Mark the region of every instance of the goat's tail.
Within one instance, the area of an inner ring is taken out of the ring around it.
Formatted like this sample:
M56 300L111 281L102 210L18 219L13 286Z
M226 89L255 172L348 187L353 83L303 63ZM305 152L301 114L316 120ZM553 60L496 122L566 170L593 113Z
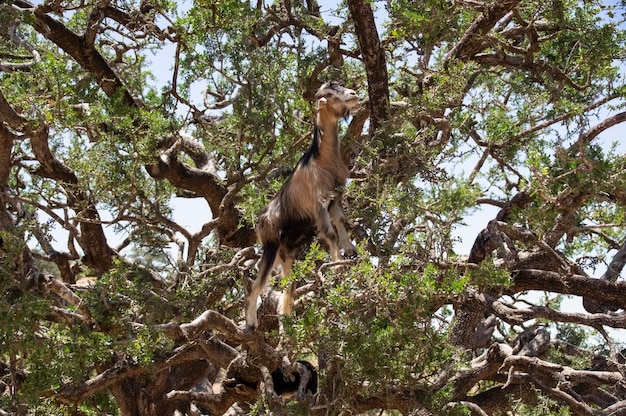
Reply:
M258 327L257 312L257 302L258 298L267 285L269 277L273 268L277 255L280 243L272 241L270 242L266 242L263 246L263 251L258 268L258 273L247 299L246 314L246 323L249 328L254 328Z

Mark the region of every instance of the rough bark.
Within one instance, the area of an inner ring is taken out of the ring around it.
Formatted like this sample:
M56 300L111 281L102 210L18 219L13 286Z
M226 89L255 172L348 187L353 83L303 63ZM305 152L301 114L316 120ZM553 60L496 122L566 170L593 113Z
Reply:
M445 58L446 63L454 59L465 60L470 59L485 48L489 46L489 42L485 40L487 35L496 24L520 2L520 0L506 0L504 1L493 2L483 7L486 9L477 16L461 38L452 48L447 54Z
M375 133L389 117L389 90L385 51L381 44L380 38L376 26L373 11L369 1L365 0L348 0L348 6L358 40L361 55L366 71L368 82L368 93L369 97L368 104L370 111L370 131Z

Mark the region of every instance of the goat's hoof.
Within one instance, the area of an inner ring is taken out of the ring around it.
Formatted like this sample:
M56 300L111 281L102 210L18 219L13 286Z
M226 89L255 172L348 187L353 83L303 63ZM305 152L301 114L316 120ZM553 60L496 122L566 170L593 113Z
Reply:
M358 258L358 254L356 250L348 250L344 252L344 259L356 260Z
M258 327L259 326L258 321L253 321L255 322L246 322L245 325L245 330L250 331L255 331Z

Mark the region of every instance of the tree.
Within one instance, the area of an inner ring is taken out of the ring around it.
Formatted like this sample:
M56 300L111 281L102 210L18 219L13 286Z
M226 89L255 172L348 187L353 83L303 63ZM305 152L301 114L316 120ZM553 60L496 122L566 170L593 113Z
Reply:
M1 414L111 414L134 415L270 413L354 414L384 411L405 414L533 414L612 415L626 413L624 354L612 331L626 328L626 284L619 278L626 261L626 160L619 145L606 142L606 131L625 122L623 64L626 49L622 5L593 1L386 1L347 0L345 5L320 7L317 1L289 2L200 1L181 5L165 1L60 1L37 3L15 0L0 4L0 262L0 368ZM359 258L332 263L318 243L303 252L293 271L299 287L294 315L282 318L282 334L273 306L282 281L265 295L256 332L243 326L244 295L255 275L255 226L258 213L287 177L310 138L316 88L329 79L341 79L367 99L343 129L343 155L352 172L345 199L350 232L359 248ZM302 359L314 362L319 370L319 393L290 400L273 395L270 373ZM203 219L196 230L176 220L175 201L204 201ZM497 212L488 222L474 213L487 206ZM563 305L567 299L579 300L579 311Z

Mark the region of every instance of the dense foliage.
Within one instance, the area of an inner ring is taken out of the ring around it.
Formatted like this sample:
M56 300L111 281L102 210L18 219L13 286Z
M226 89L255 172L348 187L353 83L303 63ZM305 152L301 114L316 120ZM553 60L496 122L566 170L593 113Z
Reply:
M626 413L626 360L620 343L626 323L626 284L619 278L626 261L626 158L623 144L611 140L626 118L624 3L595 1L443 0L347 0L343 3L244 1L43 1L1 1L0 7L0 414L154 415L185 414L469 414L614 415ZM263 297L258 330L248 330L243 323L244 296L255 276L258 256L255 229L258 214L285 181L311 139L316 89L326 80L342 80L361 95L363 106L341 125L342 155L351 172L344 200L350 235L358 247L358 258L331 263L322 243L314 243L294 265L299 295L293 315L276 318L277 294L288 282L277 279ZM320 387L315 395L276 396L269 373L287 368L301 358L318 367Z

